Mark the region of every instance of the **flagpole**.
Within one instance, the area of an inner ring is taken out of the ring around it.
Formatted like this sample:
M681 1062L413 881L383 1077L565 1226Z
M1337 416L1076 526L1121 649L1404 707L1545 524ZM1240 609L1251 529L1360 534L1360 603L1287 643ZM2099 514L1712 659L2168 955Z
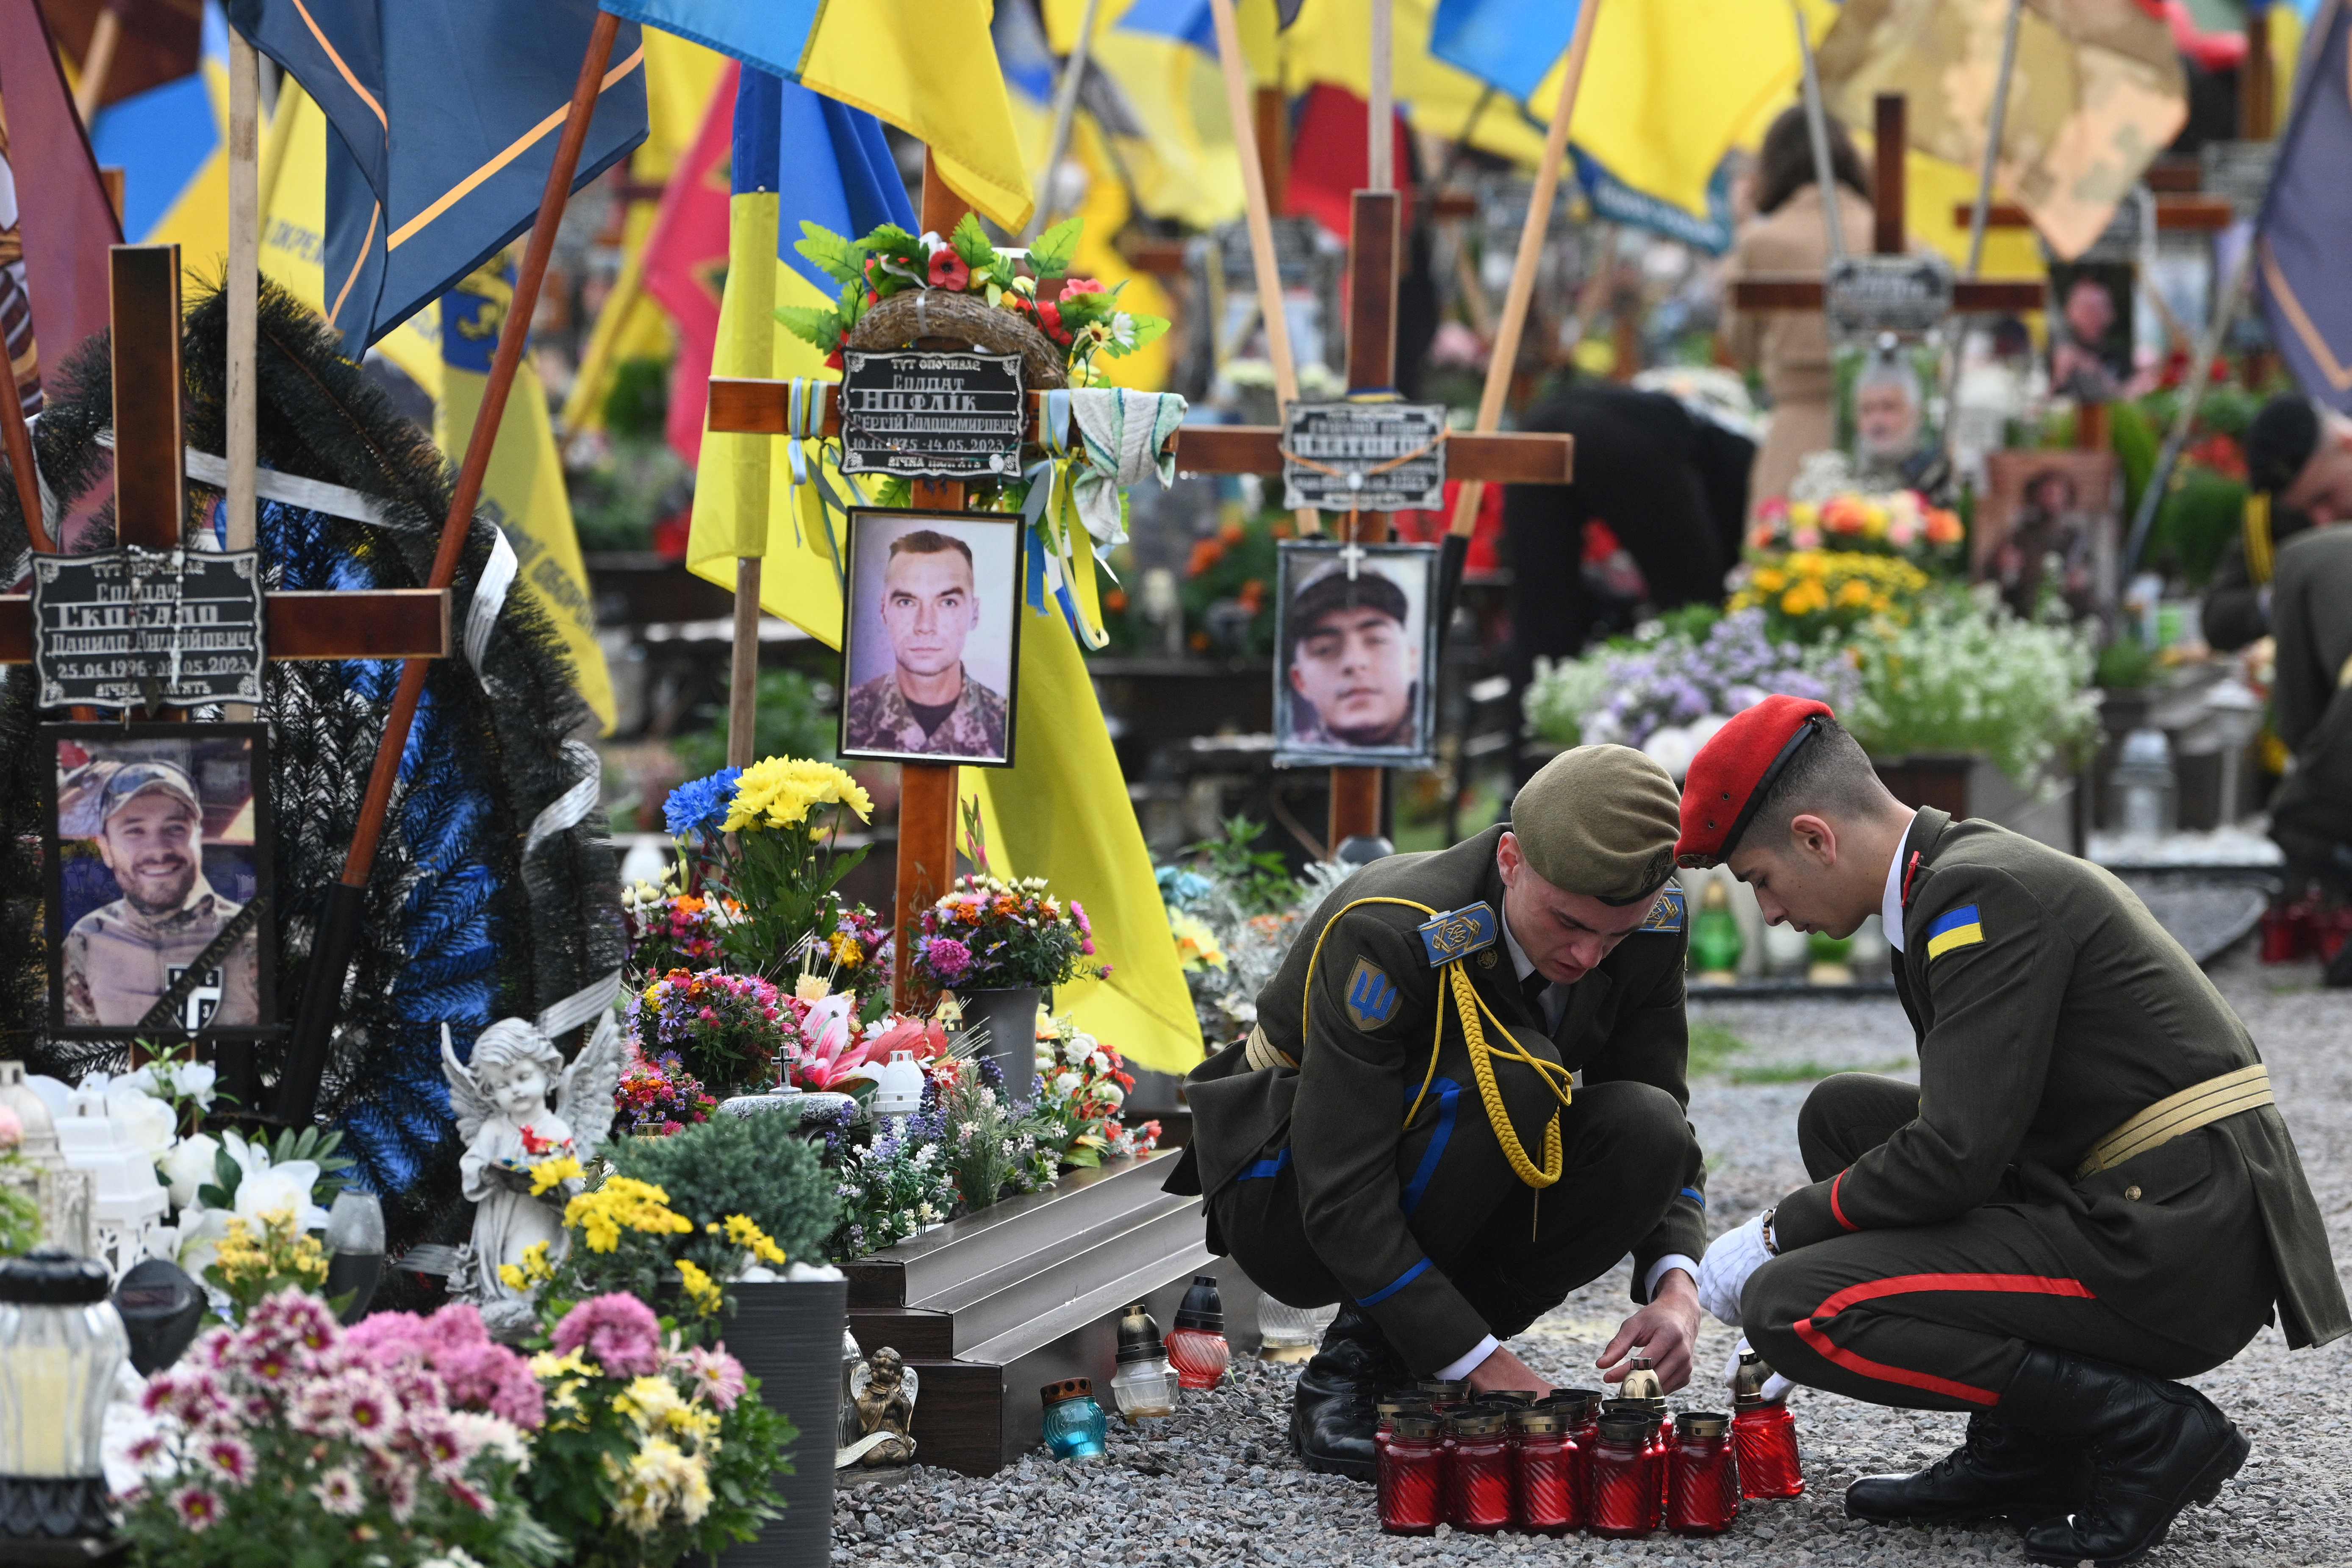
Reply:
M1565 158L1570 132L1601 0L1583 0L1567 57L1564 78L1548 130L1545 147L1523 226L1496 339L1492 348L1475 427L1481 434L1497 431L1517 362ZM1467 548L1483 501L1484 481L1469 479L1461 482L1440 568L1440 604L1446 614L1436 623L1443 627L1449 616Z
M1367 188L1378 192L1394 191L1393 28L1394 24L1393 0L1370 0L1369 88L1367 122L1368 145Z
M232 27L228 39L229 108L228 125L228 246L226 287L227 309L226 548L233 552L253 548L256 541L257 412L257 384L258 227L258 53L246 37Z
M75 107L85 127L90 124L102 101L121 33L121 21L113 4L103 5L95 18L91 37L82 58L78 88L74 96Z
M341 876L333 886L315 937L276 1104L277 1116L288 1125L308 1125L311 1120L384 820L429 668L429 660L406 659L372 772ZM445 590L452 584L474 518L487 469L617 34L618 17L598 10L453 494L426 586Z
M1981 162L1979 184L1972 209L1966 278L1972 279L1980 274L1993 188L2020 36L2024 0L2011 0L2005 25L2001 59L1988 124L1987 143ZM1967 319L1960 318L1950 350L1950 363L1944 380L1943 406L1944 446L1948 455L1955 425L1957 395L1966 348ZM1834 191L1825 191L1825 200L1835 201Z
M1055 215L1054 202L1057 171L1066 152L1073 127L1077 97L1086 69L1101 0L1087 0L1077 36L1056 87L1053 129L1035 215L1021 237L1024 244L1048 225Z
M1244 189L1247 226L1261 317L1264 322L1279 408L1286 409L1298 398L1298 392L1264 171L1259 160L1255 120L1234 0L1210 0L1221 68ZM1294 513L1302 536L1320 533L1320 520L1314 509L1300 508Z

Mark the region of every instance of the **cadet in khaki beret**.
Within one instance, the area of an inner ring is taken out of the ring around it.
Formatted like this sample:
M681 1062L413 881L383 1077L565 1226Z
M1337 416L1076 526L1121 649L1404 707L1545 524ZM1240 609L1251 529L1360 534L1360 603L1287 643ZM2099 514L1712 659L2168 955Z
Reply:
M1193 1138L1167 1187L1206 1195L1212 1248L1231 1254L1261 1289L1293 1306L1342 1308L1297 1385L1291 1437L1310 1468L1371 1479L1374 1394L1418 1378L1465 1378L1478 1390L1549 1387L1502 1343L1631 1252L1637 1310L1601 1355L1604 1378L1621 1380L1641 1345L1671 1391L1687 1379L1699 1310L1694 1282L1705 1244L1703 1159L1685 1117L1685 908L1672 877L1679 795L1657 763L1624 746L1584 746L1559 755L1519 791L1511 819L1446 850L1386 858L1356 873L1303 922L1282 967L1258 996L1256 1027L1191 1075Z

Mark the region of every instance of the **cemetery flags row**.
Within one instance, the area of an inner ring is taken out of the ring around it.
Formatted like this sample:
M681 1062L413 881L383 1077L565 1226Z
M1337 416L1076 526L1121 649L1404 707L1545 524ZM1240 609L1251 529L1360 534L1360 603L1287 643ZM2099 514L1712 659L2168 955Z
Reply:
M925 143L952 188L1006 232L1019 232L1031 217L1035 200L1023 164L1002 78L994 68L988 0L859 0L854 5L822 5L814 0L605 0L612 14L693 39L774 75L877 116Z
M2352 412L2352 283L2343 266L2348 240L2352 242L2352 189L2344 176L2352 161L2352 89L2347 89L2347 72L2352 72L2352 9L2336 3L2326 12L2326 35L2315 40L2294 96L2291 118L2279 144L2273 181L2258 226L2256 286L2269 331L2305 394L2342 412Z
M336 134L329 152L324 268L328 319L356 360L371 343L501 250L532 224L598 7L586 0L229 0L235 26L297 79L323 110ZM617 37L572 188L575 190L625 155L647 133L643 47L635 26L625 25Z

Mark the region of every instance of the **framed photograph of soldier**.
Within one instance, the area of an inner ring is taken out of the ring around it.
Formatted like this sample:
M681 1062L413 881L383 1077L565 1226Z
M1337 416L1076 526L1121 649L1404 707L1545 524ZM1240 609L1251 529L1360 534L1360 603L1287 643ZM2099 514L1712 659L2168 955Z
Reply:
M2045 597L2053 594L2072 618L2112 618L2117 603L2121 514L2116 460L2110 451L2005 449L1986 454L1986 489L1978 504L1971 542L1972 574L1977 580L1994 584L2010 608L2021 616L2033 616Z
M840 754L845 758L1012 766L1024 567L1024 529L1019 517L852 509L848 526Z
M185 1031L227 1039L270 1035L277 1024L268 726L257 724L50 724L42 728L47 948L49 1029L60 1037L125 1037Z
M1410 544L1347 545L1318 540L1285 542L1277 557L1275 693L1276 766L1411 766L1425 764L1432 756L1436 644L1431 607L1436 603L1437 549Z
M2049 269L2052 308L2048 317L2050 339L2049 381L2052 394L2101 404L2116 399L2133 376L2135 265L2120 259L2051 263Z

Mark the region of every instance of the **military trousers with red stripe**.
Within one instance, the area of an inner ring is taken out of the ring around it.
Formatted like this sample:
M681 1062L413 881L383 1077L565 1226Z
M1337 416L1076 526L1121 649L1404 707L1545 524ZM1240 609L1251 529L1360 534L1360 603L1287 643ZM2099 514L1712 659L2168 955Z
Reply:
M1753 1274L1742 1294L1742 1328L1765 1361L1793 1381L1880 1405L1943 1411L1993 1408L2031 1346L2041 1345L2174 1380L2199 1374L2233 1357L2269 1319L2276 1280L2259 1216L2214 1237L2198 1255L2164 1262L2160 1288L2099 1242L2084 1206L2036 1197L2021 1184L2014 1201L1996 1201L1938 1226L1858 1231L1780 1254ZM1813 1181L1830 1179L1918 1114L1917 1086L1864 1074L1825 1079L1810 1095L1800 1119L1800 1148Z

